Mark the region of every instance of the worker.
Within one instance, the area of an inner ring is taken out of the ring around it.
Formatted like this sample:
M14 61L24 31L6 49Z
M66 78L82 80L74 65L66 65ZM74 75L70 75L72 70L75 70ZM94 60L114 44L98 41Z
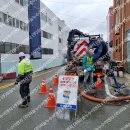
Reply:
M87 53L83 58L83 62L84 76L83 86L86 88L87 80L90 75L90 81L92 85L93 83L93 74L94 68L93 57L93 53L94 53L93 49L90 49Z
M33 69L31 61L27 58L26 58L24 53L22 52L20 52L19 55L18 71L18 76L15 83L16 84L20 83L20 94L23 101L22 102L19 106L21 108L29 107L28 106L28 102L30 102L30 90L29 86L32 80L32 77Z

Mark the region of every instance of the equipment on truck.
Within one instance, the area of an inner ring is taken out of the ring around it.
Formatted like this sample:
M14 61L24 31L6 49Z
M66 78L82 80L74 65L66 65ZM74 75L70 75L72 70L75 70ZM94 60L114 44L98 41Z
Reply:
M97 76L100 72L101 77L104 76L102 68L102 64L99 59L101 57L104 55L106 55L107 51L108 51L107 44L108 43L104 42L100 35L90 35L84 34L78 30L77 29L73 29L75 30L70 31L68 39L68 48L67 57L68 63L66 69L66 73L72 73L76 74L80 77L84 76L84 73L82 67L82 57L86 54L89 49L93 48L95 50L94 53L93 59L95 64L95 69L94 76Z
M108 53L108 43L103 40L100 35L93 35L85 34L76 29L69 31L68 43L67 60L68 62L65 70L67 75L78 75L79 77L83 77L84 75L84 71L82 68L82 57L86 54L89 49L94 49L93 60L93 61L95 65L94 78L96 82L98 76L99 74L101 78L105 77L105 73L108 71L105 72L103 69L104 65L103 61L109 61L109 65L111 62L111 61L110 57ZM109 74L112 78L114 80L114 84L115 84L114 88L118 94L123 94L123 86L119 83L117 81L113 72L112 67L111 70L109 73Z

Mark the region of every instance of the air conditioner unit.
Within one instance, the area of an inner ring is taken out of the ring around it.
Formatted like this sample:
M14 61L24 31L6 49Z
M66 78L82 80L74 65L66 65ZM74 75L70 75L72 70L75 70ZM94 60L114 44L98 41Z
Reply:
M118 35L119 35L120 31L120 26L119 25L115 25L115 34Z

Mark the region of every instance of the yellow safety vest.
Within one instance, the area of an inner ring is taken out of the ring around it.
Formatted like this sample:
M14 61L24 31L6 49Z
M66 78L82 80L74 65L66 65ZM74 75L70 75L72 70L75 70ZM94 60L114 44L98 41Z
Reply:
M29 72L33 71L33 69L31 61L28 59L26 58L22 60L18 65L18 73L19 75L23 75Z
M93 65L93 57L91 57L93 56L89 57L87 55L86 66L90 66Z

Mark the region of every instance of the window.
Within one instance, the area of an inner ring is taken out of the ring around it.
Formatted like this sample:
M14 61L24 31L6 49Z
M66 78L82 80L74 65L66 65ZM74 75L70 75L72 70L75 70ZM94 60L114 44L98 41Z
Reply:
M0 53L5 53L5 47L3 42L0 42Z
M17 55L20 51L20 47L21 45L20 44L16 44L16 53Z
M18 29L20 25L19 20L16 19L16 26Z
M26 53L26 47L27 46L23 45L19 47L19 52L23 52Z
M126 33L126 41L129 42L130 42L130 28Z
M42 54L47 54L47 48L42 48Z
M63 29L59 26L58 25L58 30L61 31Z
M46 22L47 22L47 15L45 15L45 14L41 12L41 19Z
M51 26L52 24L52 22L50 18L48 16L48 21Z
M5 43L5 53L9 53L11 51L11 47L10 43Z
M29 46L27 45L25 45L25 50L26 48L25 53L28 54L29 54Z
M5 25L6 24L8 24L8 19L7 14L4 14L3 12L3 17Z
M53 38L52 34L49 33L45 31L42 31L43 35L44 38L51 39Z
M46 48L42 48L42 54L53 54L53 49Z
M25 30L28 31L29 29L29 24L25 24Z
M116 52L118 52L118 51L119 46L118 48L119 43L118 45L119 40L117 38L116 43Z
M10 43L0 42L0 53L8 53L17 54L22 51L23 52L26 54L29 54L29 46L27 45L22 45L14 43Z
M116 2L119 6L120 4L120 0L116 0Z
M26 0L15 0L18 4L22 6L26 6L28 1Z
M27 27L26 23L23 22L23 30L27 31L25 30L27 30L26 25Z
M2 22L2 12L0 12L0 22Z
M52 34L48 33L48 39L52 39Z
M19 0L15 0L15 2L19 3Z
M22 21L19 20L12 17L11 16L4 13L0 12L0 22L4 22L4 23L9 25L13 27L19 28L23 30L28 31L28 25Z
M13 19L13 27L16 27L15 21L16 21L14 17Z
M46 38L47 38L47 32L43 31L43 37Z
M118 7L116 10L116 25L119 25L120 21L120 9Z
M24 1L22 0L20 0L20 5L24 6Z
M53 49L49 49L49 54L53 54Z
M20 27L23 31L24 27L24 24L21 20L20 22Z
M28 0L23 0L23 5L26 6L28 5Z
M59 39L59 43L62 43L62 39L60 37Z
M11 52L12 54L16 54L16 44L12 43L11 44Z
M11 26L13 26L13 18L12 17L8 15L8 24Z

